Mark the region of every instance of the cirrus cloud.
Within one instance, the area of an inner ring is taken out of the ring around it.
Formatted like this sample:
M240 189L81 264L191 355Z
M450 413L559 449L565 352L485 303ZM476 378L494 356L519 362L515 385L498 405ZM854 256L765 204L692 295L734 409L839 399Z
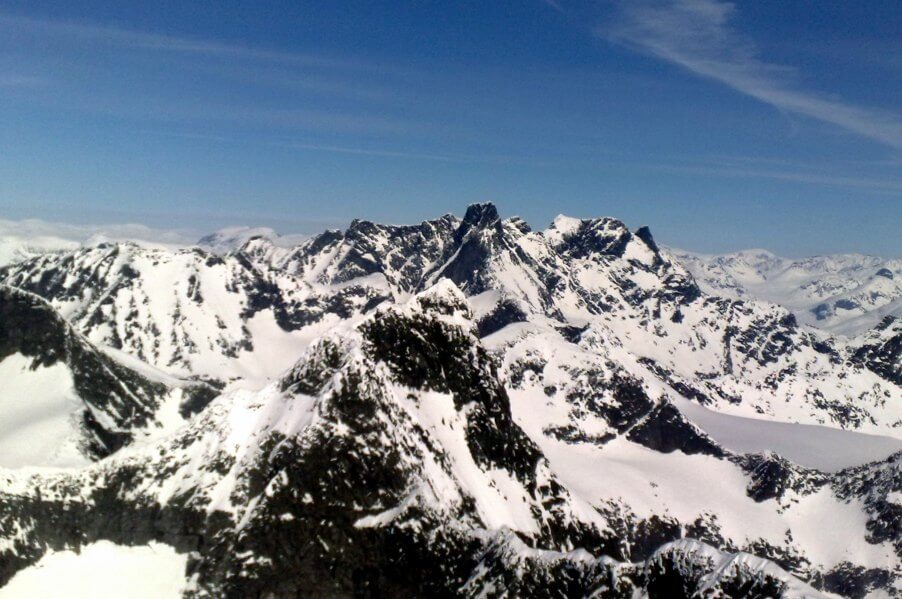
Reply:
M614 22L597 30L598 34L608 40L681 67L697 75L717 81L780 110L825 122L894 148L902 148L902 117L896 113L856 105L802 89L796 81L794 69L762 60L755 44L730 25L737 10L732 3L715 0L668 0L664 2L621 2Z

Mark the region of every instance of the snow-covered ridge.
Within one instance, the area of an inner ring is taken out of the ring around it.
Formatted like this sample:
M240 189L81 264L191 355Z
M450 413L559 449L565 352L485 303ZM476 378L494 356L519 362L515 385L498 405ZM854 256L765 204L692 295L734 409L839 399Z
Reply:
M149 376L146 368L135 369L112 358L81 335L44 299L30 292L0 285L0 378L3 382L0 392L0 465L7 467L48 466L79 466L112 453L129 443L171 430L184 422L186 416L200 409L217 391L199 382Z
M763 249L753 249L721 255L711 255L669 248L667 252L687 267L704 291L713 295L745 299L756 299L780 305L792 311L801 322L836 334L856 335L874 326L887 315L902 316L902 259L853 254L824 255L798 259L783 258ZM196 246L221 256L249 245L268 246L267 254L283 256L293 248L299 248L309 236L297 234L283 235L268 227L233 226L201 236L191 232L155 229L133 224L117 225L68 225L37 220L15 221L0 220L0 266L17 262L42 254L70 251L82 247L88 248L103 243L128 241L149 247L186 248ZM550 242L556 243L577 230L582 220L560 214L543 234Z

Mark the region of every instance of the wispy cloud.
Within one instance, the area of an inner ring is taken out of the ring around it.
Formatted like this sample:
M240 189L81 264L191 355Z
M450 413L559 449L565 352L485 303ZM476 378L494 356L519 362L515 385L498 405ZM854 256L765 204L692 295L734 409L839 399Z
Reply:
M262 60L328 68L333 67L357 68L370 66L365 63L316 54L307 54L259 48L235 43L226 43L198 38L174 36L90 23L42 19L0 12L0 27L19 32L29 32L45 35L63 36L83 41L111 44L146 50L236 59Z
M857 189L885 195L902 196L902 180L848 176L782 168L763 168L734 165L722 163L704 164L659 164L643 165L657 170L676 173L734 178L766 179L834 188Z
M133 223L109 224L83 224L50 222L38 219L12 220L0 219L0 238L7 240L24 240L39 248L69 249L82 244L91 244L102 241L139 241L181 245L193 243L198 237L198 232L184 229L159 229Z
M315 144L295 142L277 142L276 145L297 149L337 153L373 156L378 157L399 158L448 162L454 162L471 161L464 157L460 157L449 155L413 152L362 148L356 147Z
M9 73L5 74L0 74L0 88L28 88L41 87L47 85L49 81L43 77L28 75L12 74Z
M529 163L535 166L543 166L543 163L514 156L498 155L471 155L435 153L399 150L375 147L368 147L322 143L315 143L291 140L257 139L252 141L224 136L152 129L137 131L144 135L158 135L223 143L244 144L252 144L282 148L319 152L379 157L443 162L466 163L508 164L516 162Z
M556 0L541 0L543 4L544 4L557 11L563 14L566 12L561 4Z
M598 30L599 35L615 42L682 67L698 75L718 81L740 92L785 111L828 123L895 148L902 148L902 116L893 112L858 106L802 89L796 82L794 69L763 61L754 43L730 26L736 10L733 4L716 0L667 0L663 2L624 0L618 4L618 15L614 22Z
M44 95L34 101L47 106L57 106L120 117L159 120L219 121L307 130L376 133L408 133L430 129L431 125L416 123L398 110L399 90L407 90L414 76L402 66L378 63L352 57L342 58L321 54L263 49L232 42L159 34L94 23L46 19L0 12L0 37L6 36L15 50L31 49L37 58L46 46L68 45L78 50L66 56L66 62L49 62L57 77L54 81L68 86L66 95ZM235 87L236 83L247 84L238 91L259 93L273 87L287 92L267 103L239 103L227 93L204 99L204 87L198 84L199 93L187 97L169 98L176 85L119 86L110 74L124 67L129 77L135 69L145 69L153 76L184 82L203 81L203 85ZM0 90L38 88L47 80L18 75L0 73ZM179 55L178 63L143 61L142 52ZM321 97L336 97L350 100L339 105L322 105ZM118 51L103 53L111 47ZM105 61L114 56L112 65Z

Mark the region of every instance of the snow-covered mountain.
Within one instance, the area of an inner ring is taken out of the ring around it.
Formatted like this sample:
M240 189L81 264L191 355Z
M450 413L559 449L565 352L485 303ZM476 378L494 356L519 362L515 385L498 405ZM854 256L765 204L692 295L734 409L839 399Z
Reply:
M881 258L856 254L821 256L802 259L791 259L779 257L765 250L752 250L722 255L706 255L676 250L670 250L689 270L706 292L727 297L762 300L781 305L791 310L801 322L838 334L855 335L875 326L886 316L902 316L902 260Z
M97 349L79 334L42 298L21 290L0 285L0 420L0 465L7 467L80 465L108 455L138 439L160 435L183 424L185 419L216 395L215 388L200 382L174 380L169 377L147 376L119 362Z
M204 236L197 241L196 246L220 255L236 250L253 238L262 237L275 244L285 247L289 247L299 244L306 236L301 234L289 235L280 235L270 228L266 227L253 227L240 226L224 228Z
M39 256L0 269L0 282L45 299L99 355L160 380L199 377L223 390L184 425L166 435L142 438L91 465L64 470L0 469L0 585L21 589L35 563L73 549L165 543L188 557L184 592L193 596L709 596L858 597L902 594L902 365L898 320L891 317L861 339L838 339L799 323L790 311L769 303L712 296L642 228L631 232L620 220L558 218L545 231L532 231L522 219L501 219L491 204L415 225L395 226L358 221L287 247L255 235L221 255L201 248L171 249L116 243Z
M355 220L346 231L329 231L286 249L258 236L222 257L197 248L173 250L118 243L37 257L0 269L0 281L44 297L95 344L117 349L178 376L197 375L257 388L290 366L308 342L342 321L358 319L383 302L398 302L446 277L470 297L483 337L509 324L522 323L510 330L537 329L541 346L550 331L596 347L591 354L621 363L633 359L642 371L701 403L737 415L884 432L901 427L899 406L886 402L892 382L850 357L855 347L798 325L792 313L770 304L706 296L685 268L661 253L646 228L633 233L615 219L575 220L560 216L546 231L534 232L520 219L501 220L492 205L473 205L462 220L450 215L413 226L390 226Z

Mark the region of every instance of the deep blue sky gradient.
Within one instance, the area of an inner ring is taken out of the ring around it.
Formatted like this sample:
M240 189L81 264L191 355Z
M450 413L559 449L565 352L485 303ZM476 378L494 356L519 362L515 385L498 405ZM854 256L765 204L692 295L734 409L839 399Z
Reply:
M238 224L271 226L282 232L311 232L344 224L354 217L404 223L462 210L471 201L494 201L505 215L519 214L541 229L559 212L579 216L613 215L633 226L648 224L661 243L704 252L763 247L792 256L845 251L902 256L902 11L898 2L741 2L731 7L715 0L656 2L503 1L447 2L5 2L0 5L0 217L93 223L132 222L202 231Z

